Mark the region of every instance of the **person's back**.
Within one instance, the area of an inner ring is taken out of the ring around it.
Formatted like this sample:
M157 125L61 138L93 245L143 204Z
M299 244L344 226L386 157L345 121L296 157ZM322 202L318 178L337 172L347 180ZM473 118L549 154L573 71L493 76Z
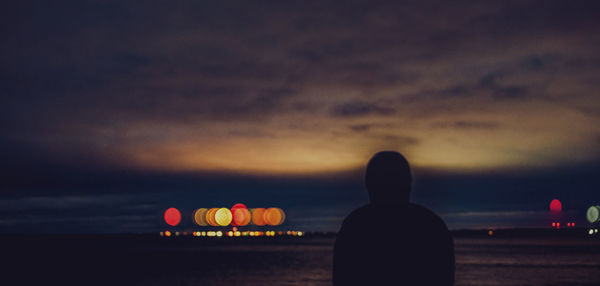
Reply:
M367 168L366 185L370 195L371 203L354 211L345 219L337 237L334 250L333 285L454 285L454 257L453 240L445 224L437 215L423 207L408 202L411 182L410 168L403 156L395 152L380 152L371 159Z

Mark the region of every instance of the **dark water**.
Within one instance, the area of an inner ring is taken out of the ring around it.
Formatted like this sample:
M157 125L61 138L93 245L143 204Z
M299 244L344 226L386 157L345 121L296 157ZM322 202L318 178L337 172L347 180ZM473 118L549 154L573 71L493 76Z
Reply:
M181 268L171 268L167 271L159 271L143 279L145 285L330 285L333 239L314 239L290 244L269 245L218 246L197 248L192 246L181 249L166 248L158 251L172 254L175 261L177 255L191 256L184 259L191 264ZM520 239L479 239L457 238L456 243L456 260L457 264L456 285L600 285L600 244L597 240L583 239L542 239L538 238Z
M217 241L201 241L197 239L142 239L138 238L116 239L95 239L61 239L57 242L21 241L22 245L38 244L35 248L28 247L29 253L35 256L37 263L31 263L33 257L24 258L19 265L28 269L19 275L42 277L45 284L68 277L79 284L124 285L330 285L333 238L309 238L282 240ZM505 238L456 238L456 285L600 285L600 240L588 238L529 238L525 239ZM3 246L11 243L3 240Z

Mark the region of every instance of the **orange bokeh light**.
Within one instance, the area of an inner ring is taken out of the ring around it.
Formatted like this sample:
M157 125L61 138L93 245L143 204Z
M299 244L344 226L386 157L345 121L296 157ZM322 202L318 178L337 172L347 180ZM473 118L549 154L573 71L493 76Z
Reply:
M218 208L212 208L208 210L206 214L206 220L210 226L216 226L220 225L216 222L215 217L215 215L218 210Z
M254 208L256 209L252 209L252 223L255 225L260 226L264 226L266 223L264 218L264 214L266 210L263 208Z
M274 226L282 224L285 219L285 213L279 208L268 208L264 213L264 221L268 224L272 226Z
M201 209L197 209L194 213L194 220L197 225L202 226L207 226L208 224L207 220L206 219L206 214L208 210L209 209L203 208L199 208Z

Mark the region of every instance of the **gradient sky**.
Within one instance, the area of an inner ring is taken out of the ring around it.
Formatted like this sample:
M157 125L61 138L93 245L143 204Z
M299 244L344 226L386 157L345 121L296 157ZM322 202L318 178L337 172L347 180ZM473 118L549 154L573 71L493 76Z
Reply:
M0 97L0 232L146 232L165 228L160 215L168 206L180 207L189 218L194 207L230 206L239 201L251 206L282 206L288 213L288 226L312 230L336 230L345 215L368 200L362 184L363 168L370 156L380 149L400 150L414 167L415 182L413 199L439 213L451 228L543 226L548 220L547 207L552 198L562 199L566 216L583 225L586 206L600 203L600 128L600 5L599 1L328 1L60 1L17 1L5 4L1 12Z

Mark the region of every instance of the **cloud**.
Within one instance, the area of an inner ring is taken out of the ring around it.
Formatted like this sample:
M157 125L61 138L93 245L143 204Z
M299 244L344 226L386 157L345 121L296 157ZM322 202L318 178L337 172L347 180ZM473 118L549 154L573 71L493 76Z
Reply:
M8 94L1 99L2 142L12 142L0 151L11 162L23 167L39 161L48 166L72 166L84 162L97 168L116 168L140 171L213 171L260 172L272 171L305 172L311 169L338 171L357 168L364 157L380 148L397 148L413 158L415 165L442 168L502 168L547 167L559 163L580 164L598 157L592 126L598 125L597 80L599 58L596 51L599 25L593 8L599 4L528 1L509 3L486 3L461 0L461 6L435 1L412 4L352 2L340 7L327 2L312 4L297 2L251 4L242 2L199 4L191 1L177 5L149 5L140 1L127 4L71 1L67 6L35 2L12 6L3 11L6 31L0 55L2 88ZM577 150L569 159L562 155L564 150ZM396 138L412 138L414 145Z
M371 129L372 125L368 124L360 124L358 125L352 125L348 126L349 129L355 132L365 132Z
M481 88L488 89L492 91L495 98L503 99L511 99L523 97L528 95L529 88L524 85L502 85L498 83L499 78L501 78L503 74L495 73L491 73L486 75L479 80L479 85Z
M474 121L456 121L452 122L442 122L434 123L433 126L437 128L445 128L466 129L474 129L493 130L499 128L500 126L499 124L494 122Z
M349 117L371 115L376 115L387 116L395 114L395 109L380 106L376 104L358 101L344 103L336 106L331 109L331 114L336 117Z

